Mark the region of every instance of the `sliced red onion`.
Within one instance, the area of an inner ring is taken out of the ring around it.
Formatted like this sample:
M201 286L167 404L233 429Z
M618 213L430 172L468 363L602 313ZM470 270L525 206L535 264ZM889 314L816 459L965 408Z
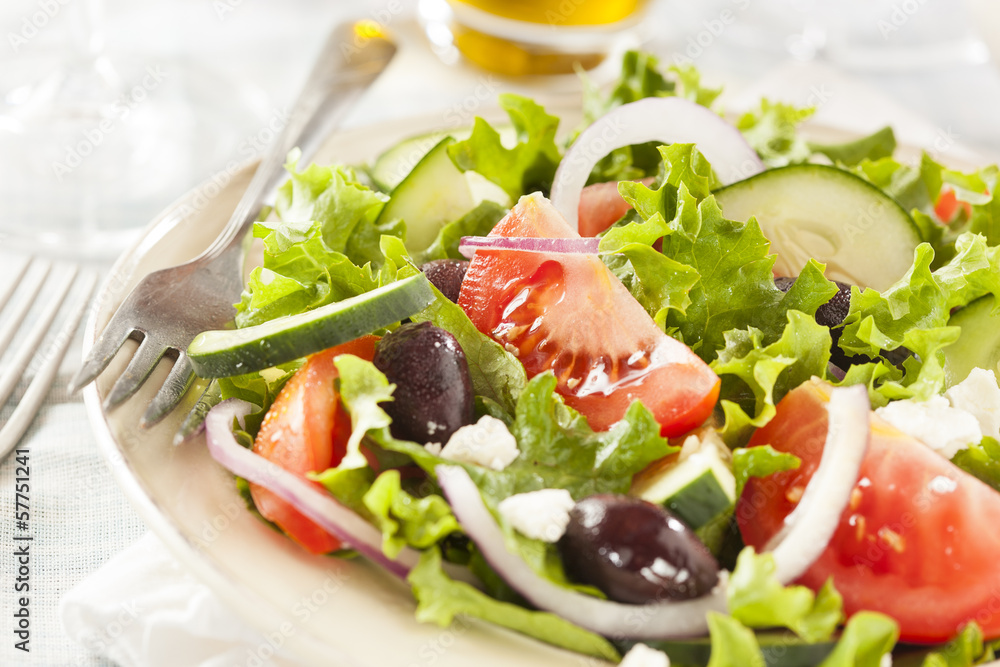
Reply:
M642 605L624 604L584 595L558 586L536 574L520 556L507 550L502 531L484 504L478 489L465 470L458 466L439 465L435 470L438 481L445 493L459 522L490 564L506 582L539 609L550 612L593 632L617 639L669 639L704 635L708 629L706 615L708 611L727 612L725 586L721 583L708 596L686 601L663 601Z
M253 410L252 404L236 399L229 399L212 408L205 420L208 448L213 458L233 473L267 489L295 507L300 512L343 543L381 565L398 577L404 578L417 562L420 555L414 550L406 547L394 560L388 558L381 550L382 538L381 532L355 513L338 502L331 496L299 477L240 445L233 435L231 426L234 418L242 419Z
M458 251L469 260L473 258L477 249L502 249L544 253L597 254L600 240L596 238L543 238L521 237L485 236L462 237Z
M795 509L785 519L785 526L768 544L764 549L773 553L776 566L776 576L784 585L797 580L823 553L836 530L858 478L868 448L870 433L870 404L866 388L863 384L850 387L833 389L827 408L829 414L827 435L821 460Z
M764 166L756 152L745 140L739 130L728 123L708 108L679 97L664 98L648 98L617 107L597 120L581 133L562 160L555 175L551 195L552 203L573 227L578 227L578 210L581 193L595 164L612 150L635 144L656 141L665 143L694 143L711 165L724 186L764 171Z

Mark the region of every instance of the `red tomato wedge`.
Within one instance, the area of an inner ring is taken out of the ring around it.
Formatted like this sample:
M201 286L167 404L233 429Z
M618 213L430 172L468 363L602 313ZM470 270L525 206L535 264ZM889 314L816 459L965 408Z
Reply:
M370 361L374 355L376 336L366 336L310 356L304 365L284 386L265 417L253 447L256 453L286 469L304 476L308 472L319 472L334 466L344 457L351 432L350 418L341 406L335 386L337 372L333 359L341 354L351 354ZM326 553L340 548L340 542L330 535L288 503L264 487L251 484L250 491L258 511L266 518L275 523L306 550L315 554Z
M587 186L582 190L578 209L578 224L580 236L593 237L609 228L632 208L618 193L618 181L610 181ZM638 181L648 186L654 181L654 176Z
M1000 638L1000 532L1000 495L919 442L872 415L870 446L849 504L827 549L799 581L817 591L830 576L843 598L847 615L866 609L887 613L899 622L903 642L941 642L952 638L967 621L977 621L987 638ZM815 380L792 391L779 403L776 417L752 436L749 446L769 444L778 450L794 454L802 460L801 468L749 481L738 503L736 517L745 542L760 550L781 528L819 463L826 436L829 387Z
M622 418L633 400L641 400L661 424L661 433L669 437L680 435L702 424L711 414L719 392L720 381L713 371L685 345L663 333L640 305L595 255L551 254L520 251L479 249L471 262L462 285L459 302L477 328L516 354L530 377L552 369L558 380L557 390L568 405L585 415L593 429L606 430ZM562 238L579 237L545 198L537 194L524 197L494 229L491 236Z

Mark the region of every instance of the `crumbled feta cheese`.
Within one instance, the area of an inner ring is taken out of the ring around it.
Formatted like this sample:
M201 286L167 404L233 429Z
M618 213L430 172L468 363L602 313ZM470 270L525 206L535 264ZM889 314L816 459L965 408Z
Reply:
M440 452L440 457L459 462L480 465L496 470L502 470L515 460L519 454L516 441L503 422L493 417L484 416L475 424L461 427L453 434Z
M670 667L670 661L668 656L664 653L658 650L654 649L643 643L637 643L623 658L618 667Z
M1000 386L993 371L976 368L970 372L968 377L960 383L950 388L945 394L950 401L953 407L963 410L973 415L979 423L983 435L1000 440Z
M893 402L875 411L878 416L901 431L919 440L946 458L951 459L957 452L982 439L982 433L977 419L966 411L953 408L946 397L936 396L925 402L919 402L908 399Z
M425 450L432 454L436 456L440 456L442 449L442 444L438 442L429 442L424 445Z
M516 494L505 499L499 503L498 509L502 517L518 531L528 537L552 543L558 541L564 534L570 518L569 514L575 503L569 492L563 489L543 489L538 491Z

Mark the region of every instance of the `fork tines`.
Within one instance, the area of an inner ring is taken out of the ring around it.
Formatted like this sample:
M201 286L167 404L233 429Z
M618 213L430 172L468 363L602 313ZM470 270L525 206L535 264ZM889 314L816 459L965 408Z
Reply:
M8 419L0 425L0 461L12 451L36 415L56 376L60 365L86 311L97 280L96 272L87 270L82 273L76 264L55 268L50 261L25 258L14 268L12 281L0 288L0 396L0 409L6 403L33 360L38 360L37 371ZM67 299L72 302L57 332L49 335ZM51 339L43 354L38 352L47 337Z

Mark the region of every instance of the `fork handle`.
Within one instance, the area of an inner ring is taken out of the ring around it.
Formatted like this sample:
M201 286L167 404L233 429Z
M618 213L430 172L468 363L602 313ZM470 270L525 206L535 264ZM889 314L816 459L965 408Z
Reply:
M337 125L356 100L386 67L396 52L396 45L367 22L339 24L330 34L280 134L267 149L250 183L226 226L212 244L200 257L213 259L240 245L262 210L265 197L275 189L284 176L283 166L289 152L298 145L303 160L309 159L318 149L326 135Z

